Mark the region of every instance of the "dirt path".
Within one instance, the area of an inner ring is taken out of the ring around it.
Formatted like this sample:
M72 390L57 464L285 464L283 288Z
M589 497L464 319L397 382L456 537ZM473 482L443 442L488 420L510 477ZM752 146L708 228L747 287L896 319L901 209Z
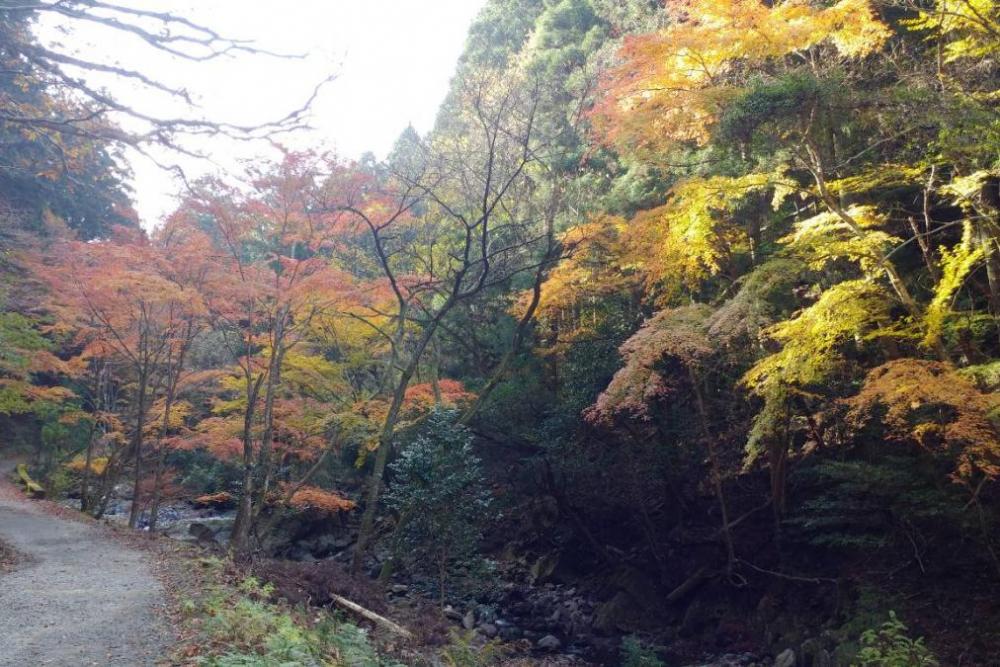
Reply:
M59 517L45 511L38 504L18 496L6 483L9 464L0 463L0 539L16 548L23 558L12 572L0 575L0 667L50 666L81 667L89 665L135 667L152 665L164 654L170 634L160 612L165 604L164 592L145 555L119 544L100 527Z

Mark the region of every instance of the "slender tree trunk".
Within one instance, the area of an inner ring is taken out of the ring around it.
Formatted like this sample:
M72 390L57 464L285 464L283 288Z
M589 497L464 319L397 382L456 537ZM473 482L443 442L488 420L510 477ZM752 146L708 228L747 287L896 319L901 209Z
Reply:
M258 394L265 378L262 373L254 381L247 370L246 384L247 390L247 404L244 412L243 443L243 478L238 503L237 513L234 521L230 543L230 553L235 556L242 556L247 553L249 545L250 526L252 518L255 471L253 445L253 423Z
M279 311L273 338L271 360L270 358L265 389L263 415L264 430L262 435L258 463L258 488L255 501L259 506L263 504L271 483L271 459L273 447L274 431L274 404L281 379L281 368L285 351L284 346L285 327L287 315L287 309L283 308ZM251 519L257 514L251 513Z
M996 240L992 237L984 224L978 224L977 229L978 241L985 255L985 265L989 292L988 297L991 312L995 315L1000 315L1000 256L998 252Z
M370 542L374 528L374 522L381 493L385 469L395 433L395 429L408 385L415 372L421 358L434 335L438 324L447 310L443 308L435 319L430 322L412 354L409 362L399 377L387 415L383 424L369 485L365 508L359 532L358 542L353 556L351 569L354 574L360 571L361 564Z
M721 532L726 550L727 562L727 572L732 572L736 558L730 527L728 507L722 483L721 463L719 459L714 440L711 435L708 423L707 409L704 400L698 376L693 367L688 366L689 378L692 384L702 432L707 446L711 471L710 473L713 487L720 507L722 526Z
M139 381L136 422L133 446L134 450L133 454L135 473L135 478L133 488L133 496L128 525L132 529L136 528L141 511L142 500L141 495L143 443L143 432L145 425L146 404L148 387L148 368L141 368L139 376Z
M169 428L169 422L175 395L177 382L172 377L169 381L167 394L165 399L164 412L158 446L152 498L150 504L149 530L152 532L156 529L159 509L162 497L162 491L161 487L166 455L164 442Z

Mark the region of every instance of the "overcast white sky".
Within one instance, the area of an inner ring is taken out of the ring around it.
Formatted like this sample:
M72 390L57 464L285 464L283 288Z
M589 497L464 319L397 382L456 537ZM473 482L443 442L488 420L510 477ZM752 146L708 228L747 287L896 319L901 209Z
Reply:
M136 6L169 10L203 23L230 37L255 40L259 46L273 51L308 54L300 61L247 55L196 65L159 58L138 43L95 27L62 37L48 25L42 28L43 39L61 39L87 57L142 70L175 86L187 87L199 102L203 114L214 119L242 123L255 123L276 119L302 103L317 82L333 71L339 78L327 86L316 103L310 121L315 131L288 141L293 147L327 147L351 159L369 150L382 157L409 122L421 133L430 129L463 46L467 29L485 0L201 0L134 0ZM135 173L135 197L144 225L151 226L172 209L179 186L172 177L142 158L130 159ZM117 80L94 80L128 103L162 114L171 112L172 102L143 94ZM206 146L220 167L232 169L238 160L251 158L265 148L216 142ZM213 165L184 163L188 172L213 170Z

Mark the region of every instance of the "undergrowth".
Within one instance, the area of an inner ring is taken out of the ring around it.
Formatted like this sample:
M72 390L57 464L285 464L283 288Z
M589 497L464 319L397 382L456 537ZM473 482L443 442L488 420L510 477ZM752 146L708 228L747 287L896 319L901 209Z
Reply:
M380 656L365 630L321 610L289 607L272 601L273 587L249 576L235 586L219 583L211 586L198 601L188 600L181 607L191 623L199 628L198 654L184 663L201 667L403 667L398 663ZM221 562L213 563L206 559L207 567L222 567Z

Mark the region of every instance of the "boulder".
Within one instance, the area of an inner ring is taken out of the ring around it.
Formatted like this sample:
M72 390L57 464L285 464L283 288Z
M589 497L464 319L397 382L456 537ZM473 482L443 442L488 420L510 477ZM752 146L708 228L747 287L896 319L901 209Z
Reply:
M212 545L217 545L217 541L215 535L215 531L203 523L194 522L189 525L188 532L189 534L194 537L199 544Z
M561 646L561 642L556 636L549 634L551 635L546 635L539 639L536 643L537 648L548 651L557 651Z
M795 667L796 663L796 653L791 649L786 649L779 654L775 659L772 667Z
M538 558L532 565L530 569L530 578L532 583L537 584L541 583L549 579L555 570L559 563L560 555L558 551L553 551Z
M809 667L832 667L833 663L830 654L827 650L822 639L818 638L811 638L802 643L799 651L802 662Z
M479 631L486 637L489 639L493 639L499 634L499 630L495 624L489 623L485 623L479 627Z
M462 618L461 622L464 629L469 630L474 629L476 621L475 615L474 611L470 609Z

